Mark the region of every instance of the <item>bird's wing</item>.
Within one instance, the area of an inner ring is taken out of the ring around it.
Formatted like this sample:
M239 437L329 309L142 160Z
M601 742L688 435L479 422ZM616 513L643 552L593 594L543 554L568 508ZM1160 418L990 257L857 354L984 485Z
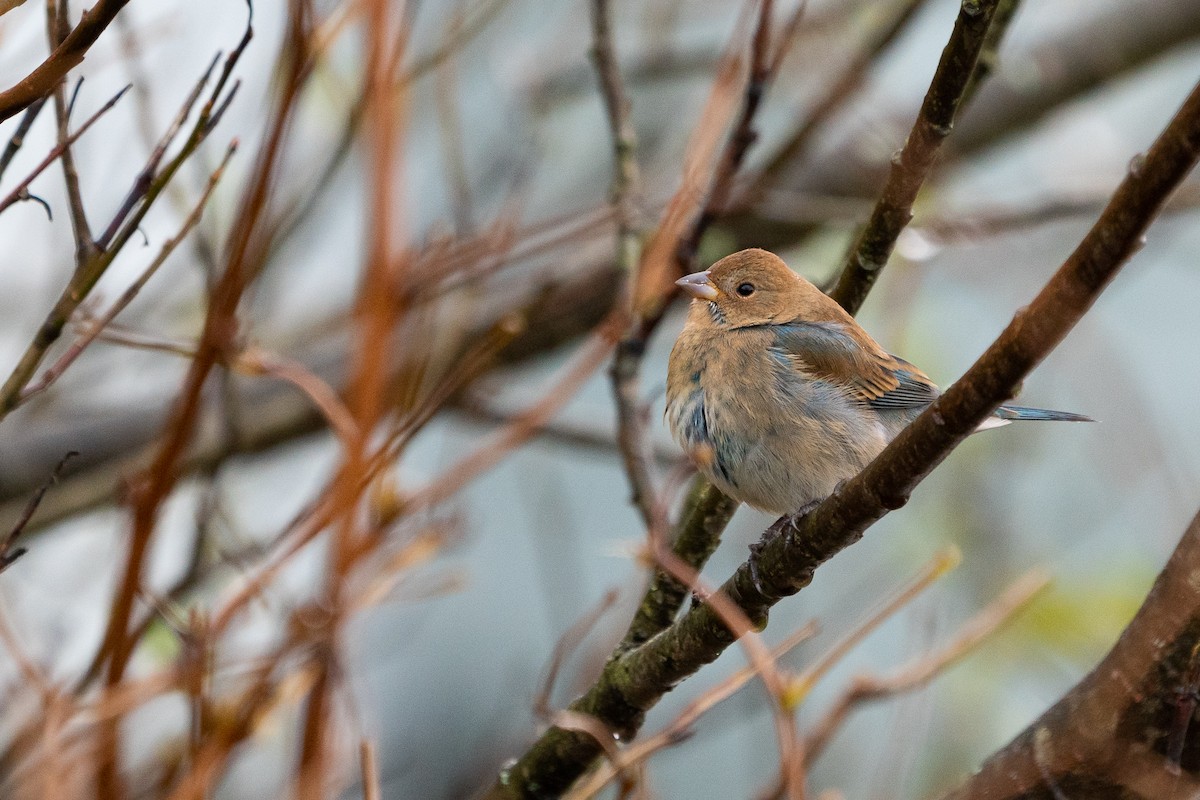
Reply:
M939 391L935 384L915 366L884 351L864 334L861 341L839 323L796 323L775 325L775 350L795 368L811 378L828 381L844 388L856 399L876 409L901 409L925 406L938 396Z

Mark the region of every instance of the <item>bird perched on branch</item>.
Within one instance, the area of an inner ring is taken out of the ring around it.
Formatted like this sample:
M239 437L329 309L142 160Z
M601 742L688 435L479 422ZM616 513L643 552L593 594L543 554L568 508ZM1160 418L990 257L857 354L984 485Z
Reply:
M686 323L670 354L666 416L674 436L700 470L723 492L756 508L778 514L793 513L830 495L839 483L854 476L941 393L935 384L917 367L885 351L837 303L787 267L779 257L761 249L747 249L725 257L707 270L676 281L693 298ZM1018 420L1091 421L1082 415L1002 404L979 430Z

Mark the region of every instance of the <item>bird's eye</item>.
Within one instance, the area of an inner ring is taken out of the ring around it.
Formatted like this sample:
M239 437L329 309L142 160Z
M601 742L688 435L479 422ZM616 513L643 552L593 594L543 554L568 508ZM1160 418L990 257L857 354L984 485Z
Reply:
M754 293L755 289L754 285L748 282L744 282L737 286L736 291L741 297L748 297Z

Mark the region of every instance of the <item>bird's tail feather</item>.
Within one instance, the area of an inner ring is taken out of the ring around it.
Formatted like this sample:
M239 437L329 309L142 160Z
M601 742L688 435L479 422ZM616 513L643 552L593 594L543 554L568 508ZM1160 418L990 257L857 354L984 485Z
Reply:
M995 416L1002 420L1008 421L1025 420L1037 420L1087 422L1095 421L1089 417L1075 413L1010 405L1002 405L995 411Z

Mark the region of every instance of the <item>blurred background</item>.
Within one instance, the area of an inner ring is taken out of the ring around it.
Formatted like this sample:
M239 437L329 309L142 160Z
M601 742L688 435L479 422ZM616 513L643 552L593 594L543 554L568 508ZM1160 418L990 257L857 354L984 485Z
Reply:
M67 451L78 451L20 539L29 551L0 576L6 647L1 656L0 795L35 797L46 758L28 738L59 709L61 748L86 747L88 726L109 713L121 716L122 771L129 797L173 796L194 720L186 694L165 688L117 711L61 709L35 688L28 666L83 707L104 695L94 678L79 688L100 645L130 538L131 481L156 451L237 232L253 214L252 277L239 305L238 346L290 362L339 390L355 364L353 311L372 252L374 184L390 186L389 234L406 269L390 420L430 411L363 500L391 537L352 577L360 593L338 634L328 795L360 796L357 743L373 741L384 798L467 798L526 746L544 723L535 712L555 644L612 590L617 597L572 651L547 699L560 708L590 684L626 625L646 576L636 552L645 538L614 443L615 411L602 360L577 387L561 376L586 356L588 333L621 296L610 195L613 150L593 68L588 4L490 0L395 3L394 165L381 182L362 108L370 33L359 4L317 0L306 10L308 69L287 112L263 205L246 205L299 51L289 22L301 4L257 1L251 40L232 72L241 85L220 121L170 182L74 317L51 361L130 285L178 231L234 138L239 146L193 231L103 335L52 385L0 421L0 493L7 528ZM1098 425L1019 425L971 438L918 489L911 502L818 572L813 585L772 613L769 643L815 618L822 632L784 660L799 670L869 615L947 544L961 549L962 565L892 617L827 676L797 713L810 724L858 672L886 673L936 647L1030 567L1044 567L1054 580L1026 611L929 686L855 714L814 768L809 786L855 798L928 797L968 772L1071 687L1112 646L1197 507L1200 455L1199 185L1193 177L1151 230L1146 245L1067 340L1024 384L1024 403L1092 415ZM965 370L1071 252L1138 153L1150 144L1200 75L1200 6L1191 0L1044 0L1019 6L990 75L952 133L891 262L859 318L876 339L946 386ZM831 278L913 121L959 7L950 0L809 2L764 103L733 200L699 245L701 266L743 246L768 246L818 285ZM168 674L187 657L197 615L219 612L280 550L281 535L326 492L345 446L294 383L234 363L208 378L194 440L156 522L133 618L148 620L127 680ZM212 58L235 49L247 23L244 2L130 2L69 77L78 124L129 83L133 88L72 146L85 207L102 230ZM631 103L646 220L655 221L673 194L705 191L684 168L721 68L748 51L754 5L662 0L614 3L614 41ZM0 213L0 368L9 373L71 276L77 256L61 166L54 164L28 187L37 198ZM778 756L764 692L754 683L696 724L694 737L650 760L647 786L658 797L753 797L773 784ZM300 546L208 648L211 716L235 709L258 664L287 640L327 583L329 532ZM291 797L312 678L301 651L277 663L272 697L216 771L206 797ZM677 299L649 344L643 378L660 487L682 486L681 457L660 420L666 360L684 310ZM13 85L47 55L44 5L26 2L0 17L0 84ZM738 565L771 518L740 508L704 575L719 583ZM666 698L644 728L659 730L691 699L746 662L736 647ZM53 112L36 118L0 185L6 195L56 144ZM404 505L481 447L494 447L496 463L414 511ZM566 405L519 448L489 438L556 391ZM88 793L91 773L64 770L60 797ZM499 337L482 366L456 383L474 351ZM776 5L777 31L798 9L785 1ZM0 124L0 141L12 137L21 116Z

